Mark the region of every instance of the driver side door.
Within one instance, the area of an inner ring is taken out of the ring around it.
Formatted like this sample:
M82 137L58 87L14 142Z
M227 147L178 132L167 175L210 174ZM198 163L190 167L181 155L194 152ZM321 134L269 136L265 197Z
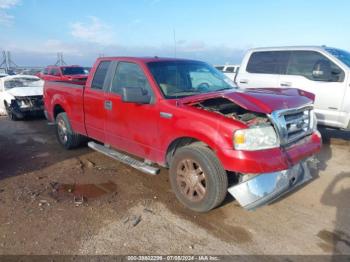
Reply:
M147 159L152 159L156 156L159 145L158 133L159 111L154 98L155 97L146 75L140 65L135 63L123 61L115 61L115 72L111 82L109 92L106 93L106 101L109 105L106 116L107 118L105 130L107 143L116 148L137 156ZM121 97L122 88L141 88L146 91L152 96L151 102L147 104L127 103L122 101L122 95Z

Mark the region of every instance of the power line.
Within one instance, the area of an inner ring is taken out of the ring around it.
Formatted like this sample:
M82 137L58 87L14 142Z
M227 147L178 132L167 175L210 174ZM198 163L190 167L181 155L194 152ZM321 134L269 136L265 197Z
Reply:
M10 71L11 69L16 68L18 67L16 63L12 60L10 51L2 51L2 61L0 65L0 68L5 68L6 72Z
M63 54L62 52L58 52L57 55L57 60L55 64L56 66L60 66L67 65L64 60L63 58Z

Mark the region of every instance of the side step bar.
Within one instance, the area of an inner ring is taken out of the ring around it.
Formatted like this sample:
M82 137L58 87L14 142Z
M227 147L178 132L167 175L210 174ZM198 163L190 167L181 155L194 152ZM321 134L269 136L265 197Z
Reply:
M88 142L88 146L92 149L97 151L103 154L119 161L136 169L140 171L151 175L155 175L159 174L160 170L159 168L153 167L122 153L91 141L92 142Z

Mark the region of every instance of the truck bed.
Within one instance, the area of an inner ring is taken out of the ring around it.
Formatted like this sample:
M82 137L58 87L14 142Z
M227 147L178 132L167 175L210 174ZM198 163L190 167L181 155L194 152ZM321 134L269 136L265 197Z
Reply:
M44 97L50 97L52 100L44 99L46 104L46 108L52 108L51 101L56 98L62 102L69 111L69 115L70 123L73 129L80 133L85 134L84 119L84 115L83 96L85 85L74 84L63 82L45 81L44 87ZM55 118L55 113L59 112L59 108L54 108L54 112L47 112L48 120L53 121Z

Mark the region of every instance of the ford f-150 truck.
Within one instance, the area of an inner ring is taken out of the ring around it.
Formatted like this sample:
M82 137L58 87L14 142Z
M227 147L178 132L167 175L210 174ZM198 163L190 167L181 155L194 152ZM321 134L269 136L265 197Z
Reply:
M75 84L85 84L87 77L86 70L82 67L77 65L73 65L71 66L50 66L46 67L43 71L38 74L37 76L46 81L56 81L69 82Z
M94 140L88 143L91 148L149 174L158 174L160 165L169 169L170 184L179 201L188 208L200 212L206 212L221 204L228 191L245 209L254 209L270 202L311 179L308 162L321 148L321 137L316 128L316 121L313 109L313 94L295 89L286 89L267 90L257 89L245 91L238 90L229 79L220 72L204 62L180 59L112 57L98 59L90 72L85 86L58 82L45 82L44 89L45 112L49 121L56 123L58 141L67 149L75 148L88 137Z

